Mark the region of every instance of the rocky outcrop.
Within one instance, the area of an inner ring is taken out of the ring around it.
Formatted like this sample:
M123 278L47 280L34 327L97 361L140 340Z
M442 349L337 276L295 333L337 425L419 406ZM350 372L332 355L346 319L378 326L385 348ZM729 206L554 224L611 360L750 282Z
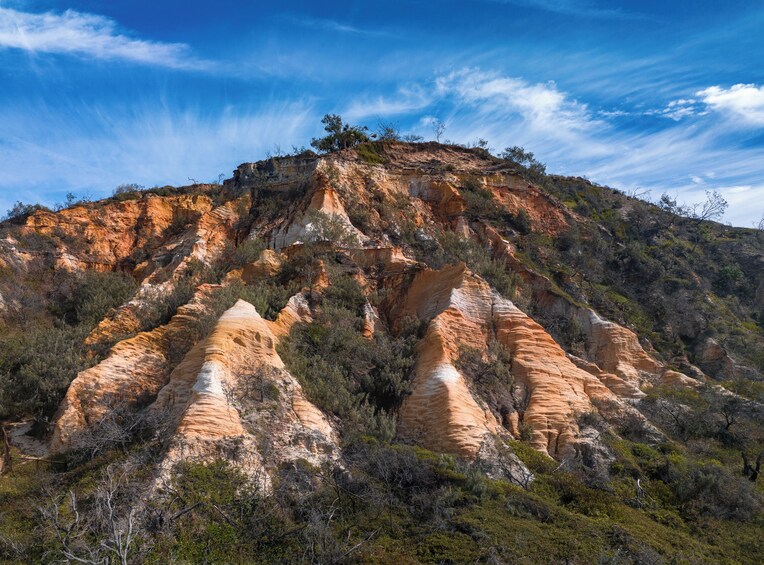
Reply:
M299 295L293 297L274 323L262 319L252 305L240 300L220 317L207 337L192 347L170 373L168 350L179 336L177 328L190 326L187 319L195 305L184 306L168 325L119 343L106 360L79 375L70 388L55 421L50 451L59 452L78 447L97 433L100 418L119 403L142 399L152 423L167 431L170 445L165 468L182 457L209 459L225 451L230 459L233 446L242 465L255 472L278 467L283 462L303 459L316 464L338 456L336 432L323 413L307 400L299 383L286 370L275 348L279 338L287 333L293 323L306 320L307 303Z
M57 249L63 260L75 263L80 268L112 269L135 254L137 249L151 248L152 242L162 241L170 227L186 220L190 222L213 209L212 199L202 194L161 197L153 195L123 201L78 205L55 213L40 211L30 215L20 233L33 233L49 237L63 243Z
M249 284L262 280L273 277L279 272L282 266L283 262L282 256L270 249L266 249L255 262L244 266L240 273L240 278L245 282ZM228 275L235 273L233 272Z
M409 185L409 195L422 200L433 205L437 214L447 219L461 214L466 210L466 205L463 197L453 183L443 179L435 179L422 178L412 180Z
M755 372L751 369L737 363L719 343L714 339L709 337L698 342L695 350L698 366L707 374L718 380L727 380L737 378L755 378Z
M572 222L582 220L551 197L545 192L519 175L513 174L500 173L485 178L485 185L504 206L512 213L516 215L522 210L527 216L533 229L555 236L564 232Z
M169 237L164 244L157 247L150 256L134 265L133 272L142 283L134 297L120 308L111 316L106 318L92 331L87 340L88 346L112 340L116 337L132 334L140 329L139 311L171 294L182 276L196 265L210 265L230 241L231 229L239 218L237 201L232 201L220 206L210 208L196 219L181 227L182 231ZM179 213L185 218L188 211L184 210Z
M275 249L279 250L294 244L325 237L322 227L316 224L325 218L330 221L338 222L344 229L347 235L355 237L360 241L364 240L365 236L353 226L341 201L336 191L330 188L323 188L315 191L307 207L296 219L285 222L272 236L272 244Z
M537 323L504 298L494 295L493 320L498 341L507 346L512 354L512 372L516 381L528 394L527 406L522 415L522 422L532 429L531 446L554 457L562 457L573 451L577 431L576 418L582 414L596 410L595 403L609 402L617 407L620 403L618 397L595 376L577 367L548 333Z
M274 469L285 462L303 459L315 464L338 457L338 442L336 433L326 417L304 397L300 384L286 370L275 348L278 339L271 330L272 324L262 319L251 304L240 300L223 314L209 336L193 348L172 373L168 384L162 389L150 410L168 419L168 426L172 431L172 444L168 457L171 462L179 457L211 458L219 454L219 448L231 445L231 440L236 440L238 454L232 458L245 462L245 467Z
M637 400L647 395L638 387L638 384L627 381L615 374L604 371L596 364L585 360L568 353L568 358L579 368L588 372L596 377L620 398Z
M407 295L403 315L413 314L420 318L430 320L426 335L418 347L415 374L411 395L405 400L400 412L400 432L403 437L421 444L431 449L474 458L489 435L498 431L498 423L489 411L481 407L471 393L464 377L454 366L460 346L471 344L483 348L487 340L486 320L490 318L490 290L468 276L464 264L438 271L422 271L415 279Z
M408 268L416 265L417 262L405 256L401 248L395 247L371 247L353 251L353 258L360 266L368 269L373 268L382 268L381 274L383 277L402 272Z
M71 384L53 422L50 446L53 453L77 447L83 441L89 441L88 435L108 411L123 406L136 410L150 402L167 382L178 352L190 346L197 338L196 333L197 321L203 313L202 298L212 289L204 286L189 304L182 306L168 324L120 342L114 346L105 360L91 368L80 373Z
M471 392L469 384L453 365L463 346L485 350L491 338L506 346L512 354L512 372L520 401L518 411L511 415L508 433L518 436L520 423L532 429L531 445L555 457L561 457L573 451L577 432L576 419L578 415L597 410L595 404L622 405L619 397L606 386L607 373L593 374L576 366L548 333L509 301L491 290L486 283L468 272L463 264L436 271L425 270L419 273L411 285L401 315L412 314L430 321L426 335L419 347L413 391L402 406L400 414L400 432L402 436L432 449L474 457L487 437L501 431L500 424L481 400ZM626 388L630 396L634 389Z
M579 322L586 337L586 348L590 359L594 360L603 371L615 374L625 381L633 385L639 386L645 379L643 375L652 376L660 374L663 370L662 365L644 351L636 334L630 330L612 322L603 319L592 310L580 309L577 313Z
M268 159L257 163L243 163L234 172L232 178L225 181L224 187L235 192L242 192L248 189L266 186L270 189L287 189L308 181L311 177L319 163L317 156L310 151L305 154L292 157Z

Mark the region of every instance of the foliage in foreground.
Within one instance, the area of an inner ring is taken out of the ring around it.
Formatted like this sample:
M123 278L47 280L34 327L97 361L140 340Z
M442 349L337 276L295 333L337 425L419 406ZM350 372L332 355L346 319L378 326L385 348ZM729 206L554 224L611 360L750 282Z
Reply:
M147 504L140 494L153 479L144 473L158 453L149 445L138 446L126 454L108 453L71 473L59 474L25 465L0 480L3 519L0 523L0 558L7 562L53 562L69 555L120 562L112 548L121 546L129 562L340 563L651 563L758 563L764 554L763 519L757 509L723 497L733 477L710 483L702 477L705 469L669 445L655 449L641 443L612 439L617 458L612 463L606 488L588 487L575 469L568 470L519 442L510 445L537 475L528 491L503 481L488 480L478 466L411 446L385 444L371 438L356 438L345 445L345 468L316 468L301 460L280 469L270 492L226 461L179 464L154 498ZM684 503L687 486L720 493L715 502L725 513Z

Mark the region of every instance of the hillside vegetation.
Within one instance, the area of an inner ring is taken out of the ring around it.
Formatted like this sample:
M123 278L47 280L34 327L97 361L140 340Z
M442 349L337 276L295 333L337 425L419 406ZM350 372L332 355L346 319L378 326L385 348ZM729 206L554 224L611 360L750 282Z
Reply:
M57 212L21 204L0 227L0 418L5 446L0 484L0 560L4 562L163 563L760 563L764 558L764 479L759 477L764 456L764 233L720 224L718 194L692 209L665 197L658 206L582 179L553 175L519 147L494 156L484 148L401 141L393 131L372 142L365 130L327 118L327 134L311 150L240 166L225 183L146 189L128 185L101 202L69 202Z

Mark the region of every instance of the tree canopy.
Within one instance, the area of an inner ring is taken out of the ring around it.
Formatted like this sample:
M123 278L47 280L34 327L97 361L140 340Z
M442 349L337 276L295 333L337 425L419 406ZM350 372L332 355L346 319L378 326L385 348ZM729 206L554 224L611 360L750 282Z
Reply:
M334 114L326 114L322 120L325 131L329 134L321 138L313 138L310 145L321 152L330 152L353 147L361 143L369 141L367 134L368 128L364 126L356 126L343 122L341 116Z

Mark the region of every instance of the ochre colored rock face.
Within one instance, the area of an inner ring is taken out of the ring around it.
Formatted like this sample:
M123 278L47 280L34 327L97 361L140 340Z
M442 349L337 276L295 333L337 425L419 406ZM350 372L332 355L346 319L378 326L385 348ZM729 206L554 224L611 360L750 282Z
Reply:
M400 414L400 432L402 436L418 442L431 449L471 457L476 455L487 435L497 432L497 422L489 412L480 406L469 390L467 382L454 366L461 345L485 346L489 329L485 323L490 320L490 289L466 275L464 264L437 272L425 271L417 275L407 296L405 313L415 313L418 317L431 320L424 338L418 347L416 368L412 394L404 401Z
M104 361L78 375L71 384L54 420L50 449L55 452L78 446L82 435L87 435L93 425L103 418L106 412L124 404L130 405L145 404L146 400L154 397L167 382L170 368L169 361L172 345L189 338L195 321L201 315L200 292L195 299L180 309L168 324L118 343Z
M522 421L532 429L531 446L554 457L561 457L570 452L577 432L576 416L595 410L594 401L608 401L618 404L618 399L599 379L574 365L559 346L543 328L505 299L498 297L493 305L493 319L498 340L510 348L513 358L512 369L513 375L524 387L530 395Z
M328 458L336 457L337 443L336 433L324 414L306 399L298 382L288 373L275 348L278 339L270 329L275 326L281 330L286 322L270 323L262 319L251 304L240 300L224 313L208 337L194 348L170 375L170 381L162 390L150 410L167 418L170 429L174 429L172 456L182 456L181 447L191 446L197 456L204 456L206 448L212 455L217 441L240 438L244 449L259 457L259 443L266 437L274 451L263 465L276 468L280 463L301 458L317 464ZM268 402L265 397L265 390L273 391L277 399ZM255 401L240 394L244 389L255 397ZM262 396L257 399L257 388Z
M50 448L58 453L76 447L117 404L163 421L169 462L188 455L211 458L221 446L234 443L249 453L252 463L267 466L303 458L315 464L340 457L339 422L310 401L275 349L295 325L315 319L338 271L350 275L366 295L358 331L367 341L384 332L395 334L413 317L426 324L416 348L411 392L395 410L399 439L470 459L480 457L493 442L524 436L534 449L560 459L572 454L582 440L577 421L581 414L599 410L606 419L627 411L645 395L642 389L662 382L692 387L697 381L664 367L633 331L604 319L586 304L571 299L526 259L512 229L501 230L467 211L466 186L472 186L508 215L524 212L533 231L552 240L583 219L503 164L455 147L391 145L386 150L383 164L367 164L354 152L242 165L224 187L78 206L56 213L38 212L0 241L0 266L18 275L43 254L18 243L26 233L42 234L52 240L55 270L122 270L134 276L140 285L135 296L99 323L86 340L92 346L138 331L140 309L191 281L195 284L194 299L180 307L168 323L118 342L104 359L75 377L53 421ZM198 322L208 314L204 301L240 285L249 288L261 284L271 289L290 283L289 299L274 321L265 320L251 303L240 300L200 333ZM466 347L487 358L493 343L506 349L511 359L511 406L499 406L459 364ZM439 238L447 233L478 248L517 280L517 299L502 296L461 261L444 261L438 253ZM554 330L545 320L554 317L573 321L581 333L582 347L567 351L552 337ZM225 263L233 248L250 239L259 239L267 250L236 265ZM316 217L344 235L342 244L317 237ZM727 359L717 343L702 351L709 364ZM216 273L216 283L203 285L198 272L206 268ZM285 276L296 257L304 260L287 281ZM0 287L0 309L8 308L6 287ZM303 258L318 243L315 258Z
M631 331L614 323L601 319L594 311L589 311L582 325L587 336L587 347L590 358L594 359L602 370L614 373L626 381L638 385L641 379L640 374L654 375L660 373L662 369L660 364L646 353L640 344L637 336Z
M72 253L78 266L105 269L111 269L130 256L135 250L161 238L177 218L208 214L214 208L211 199L204 195L183 195L170 197L151 196L147 198L110 203L103 207L77 206L57 213L37 212L29 217L24 229L43 235L56 236L84 247L83 253Z
M406 310L431 321L426 335L419 347L416 376L412 393L402 406L400 420L401 434L432 449L474 457L488 434L496 433L500 424L470 391L469 385L453 364L463 346L485 350L491 336L508 348L512 356L512 372L516 384L528 397L522 414L515 418L532 429L531 445L558 458L571 451L577 433L576 416L596 409L593 402L619 403L619 399L599 378L577 367L547 332L508 300L491 291L487 284L473 276L461 265L437 271L424 271L416 277L407 296Z

